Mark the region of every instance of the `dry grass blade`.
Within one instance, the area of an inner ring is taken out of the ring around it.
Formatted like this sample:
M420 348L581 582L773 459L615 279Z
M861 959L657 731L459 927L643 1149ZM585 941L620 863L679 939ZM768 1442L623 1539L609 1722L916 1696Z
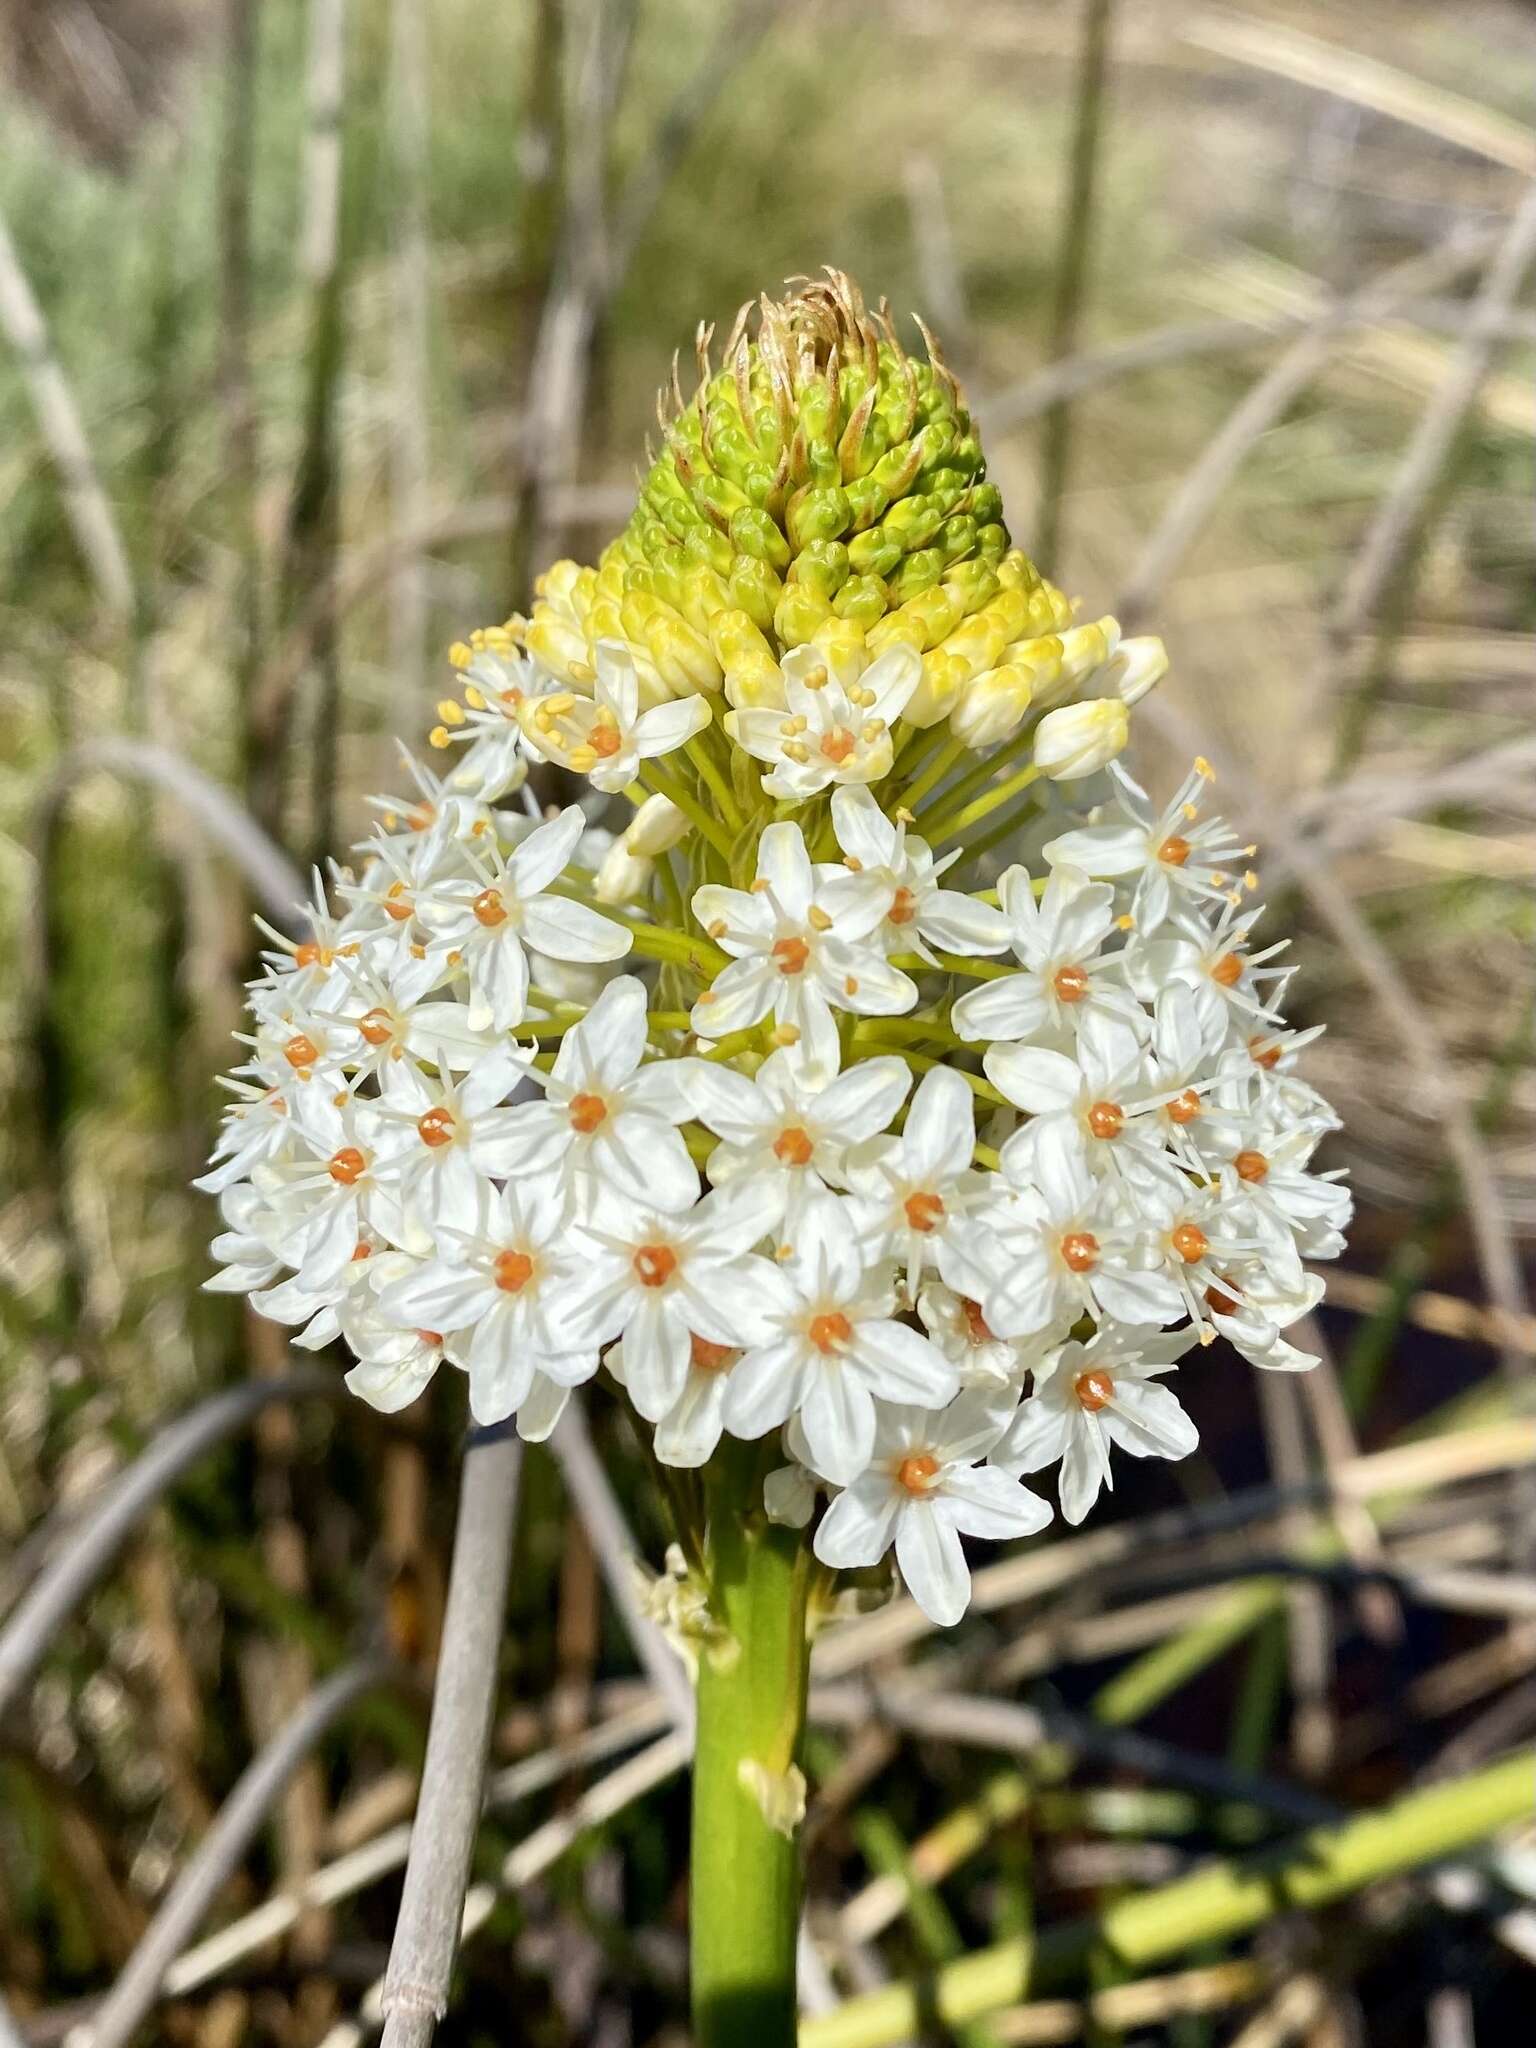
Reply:
M134 584L128 556L112 507L101 484L73 392L52 347L49 331L5 222L0 217L0 328L16 353L42 439L63 486L65 507L81 556L96 585L106 615L118 625L130 618L134 604Z
M89 2023L70 2036L67 2048L123 2048L152 2008L168 1968L233 1875L293 1773L333 1725L362 1695L391 1681L394 1668L382 1657L363 1657L349 1664L322 1683L247 1768L210 1830L177 1879L121 1975Z
M643 1606L639 1595L639 1555L604 1468L592 1442L578 1397L573 1397L550 1441L571 1500L598 1561L605 1583L647 1676L656 1687L679 1728L691 1732L694 1715L693 1689L679 1659Z
M56 1634L110 1564L125 1540L184 1471L217 1445L241 1430L272 1403L312 1397L339 1398L346 1392L338 1375L316 1369L297 1372L282 1379L247 1383L213 1396L162 1429L148 1448L68 1527L67 1540L43 1567L29 1592L20 1600L0 1633L0 1713L13 1703L45 1655Z
M1536 132L1496 111L1411 76L1383 62L1284 25L1227 15L1205 14L1181 31L1183 40L1195 46L1348 100L1528 175L1536 175Z
M1211 440L1175 491L1163 515L1131 571L1115 610L1128 625L1140 621L1162 591L1216 508L1243 459L1326 364L1339 330L1367 319L1387 317L1416 294L1442 286L1478 259L1487 239L1455 234L1439 247L1395 266L1305 331L1253 387Z
M466 1451L445 1623L418 1805L401 1901L382 1996L385 2048L425 2048L446 2005L479 1817L517 1504L522 1444L509 1424L477 1435Z
M1526 191L1467 316L1464 335L1450 369L1427 406L1392 485L1382 501L1352 565L1337 606L1333 629L1340 638L1350 637L1374 617L1388 587L1410 549L1426 500L1442 472L1497 349L1503 322L1536 255L1536 186L1534 182Z
M169 747L120 736L112 736L83 744L61 758L38 804L40 842L46 838L51 821L73 786L86 775L104 770L150 783L175 799L197 821L212 842L224 852L269 914L286 921L306 896L303 881L296 866L228 789Z

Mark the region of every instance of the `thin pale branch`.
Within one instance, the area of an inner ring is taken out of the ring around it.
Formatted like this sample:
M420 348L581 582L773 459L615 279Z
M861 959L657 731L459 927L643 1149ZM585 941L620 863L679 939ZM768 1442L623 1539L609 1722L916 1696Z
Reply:
M46 838L52 819L72 787L90 773L107 771L147 782L175 799L227 856L271 916L287 921L305 897L304 883L296 867L233 793L175 751L159 744L110 735L75 747L58 761L37 806L42 823L34 836L39 844Z
M312 1398L343 1399L346 1390L339 1376L316 1369L296 1372L283 1379L246 1383L214 1396L162 1428L147 1449L68 1525L67 1536L0 1630L0 1714L14 1702L48 1650L57 1633L108 1568L123 1543L180 1476L214 1447L238 1433L273 1402Z
M72 2037L70 2048L124 2048L157 2000L166 1971L238 1868L291 1777L335 1723L363 1695L391 1682L396 1673L388 1660L370 1655L348 1664L320 1685L245 1770L206 1836L179 1875L117 1981L88 2024Z
M446 2006L479 1817L515 1524L522 1446L513 1429L507 1424L497 1431L477 1432L466 1450L446 1614L421 1786L401 1901L382 1993L385 2048L425 2048Z
M130 617L134 606L134 583L127 552L115 515L101 483L74 395L53 347L49 331L4 220L0 216L0 327L16 354L41 437L60 478L67 515L82 558L95 583L106 615L119 625Z
M1131 571L1115 610L1128 625L1141 620L1161 593L1216 508L1243 459L1326 364L1339 330L1368 318L1385 318L1418 293L1440 288L1480 258L1485 239L1456 234L1436 248L1397 265L1306 329L1251 389L1213 437L1174 492L1161 519Z
M1339 599L1333 624L1336 635L1346 639L1362 629L1376 614L1386 591L1412 547L1426 501L1445 467L1467 415L1492 364L1505 319L1536 256L1536 183L1530 184L1467 315L1464 332L1449 369L1427 405L1398 470L1355 557Z

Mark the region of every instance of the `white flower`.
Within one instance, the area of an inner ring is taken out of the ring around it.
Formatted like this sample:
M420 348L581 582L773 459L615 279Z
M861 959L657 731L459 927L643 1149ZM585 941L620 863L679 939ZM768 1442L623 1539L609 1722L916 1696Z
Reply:
M870 1467L835 1498L817 1530L813 1549L822 1562L839 1569L875 1565L892 1545L908 1592L933 1622L947 1627L962 1618L972 1590L961 1535L1003 1541L1037 1533L1052 1519L1049 1507L999 1467L979 1464L998 1440L1012 1407L969 1390L938 1415L916 1406L882 1406L877 1420Z
M254 1183L265 1197L276 1249L298 1273L305 1288L318 1293L333 1285L368 1233L375 1232L391 1242L402 1243L405 1229L400 1198L401 1163L405 1155L406 1137L378 1107L343 1094L339 1102L329 1095L309 1094L292 1121L298 1147L294 1156L259 1169Z
M615 1197L600 1201L586 1227L597 1248L590 1265L587 1297L573 1315L568 1333L573 1342L602 1344L623 1335L626 1384L635 1407L646 1420L657 1423L675 1407L688 1381L694 1336L733 1350L764 1340L779 1293L773 1264L752 1252L771 1221L770 1209L750 1186L714 1191L683 1216L638 1208Z
M660 1463L676 1468L696 1468L712 1457L724 1429L724 1396L727 1376L742 1354L739 1347L716 1343L694 1332L691 1336L687 1370L680 1390L669 1409L656 1421L653 1446ZM624 1345L621 1341L605 1354L604 1365L621 1385L628 1385Z
M1050 864L1070 864L1097 879L1136 880L1129 911L1138 930L1150 934L1166 920L1177 897L1224 902L1231 892L1231 865L1251 859L1256 848L1241 843L1220 817L1199 822L1198 802L1210 777L1209 765L1200 760L1162 812L1156 812L1145 791L1115 762L1108 767L1122 820L1070 830L1046 844L1043 855Z
M633 658L621 642L601 641L595 650L596 674L591 698L564 691L526 699L519 712L528 743L547 759L588 778L597 789L611 793L622 791L636 779L641 761L674 752L710 723L710 701L701 694L684 695L640 710L640 684Z
M450 652L459 670L464 708L446 701L437 707L443 723L434 735L438 744L463 745L466 750L449 777L452 786L491 802L520 788L527 774L520 711L526 700L547 694L558 688L558 680L521 648L504 628L484 631L475 635L476 645L457 644Z
M1326 1289L1320 1276L1302 1272L1276 1278L1262 1263L1237 1262L1225 1270L1206 1292L1203 1304L1214 1326L1251 1364L1267 1370L1298 1371L1311 1369L1319 1360L1290 1344L1281 1334L1283 1328L1315 1310Z
M1000 877L999 895L1010 929L1010 944L1024 971L983 982L953 1004L953 1028L966 1039L1037 1041L1068 1049L1085 1020L1091 1018L1126 1045L1127 1057L1146 1034L1146 1018L1139 1001L1123 984L1119 955L1106 957L1103 948L1116 927L1113 888L1090 880L1079 870L1060 865L1052 871L1038 905L1027 871L1014 865Z
M250 1176L255 1167L293 1149L293 1130L289 1102L281 1090L263 1081L251 1082L235 1076L224 1078L220 1084L237 1098L226 1114L213 1152L209 1170L194 1179L193 1186L204 1192L218 1196Z
M784 709L746 708L727 713L726 730L749 754L774 765L762 781L764 791L773 797L806 800L831 784L868 783L888 775L894 760L890 727L903 712L922 679L921 657L911 647L897 642L870 662L861 646L826 647L812 642L785 655L781 664L785 694Z
M988 1324L1001 1336L1026 1336L1085 1312L1136 1323L1161 1324L1181 1314L1184 1295L1166 1274L1141 1269L1137 1239L1119 1225L1111 1191L1093 1180L1076 1145L1058 1128L1046 1128L1037 1139L1021 1130L1001 1150L1003 1175L1018 1191L1012 1207L996 1211L992 1231L977 1244L978 1262L991 1257L991 1282L980 1294Z
M1108 1325L1088 1343L1067 1342L1046 1374L1037 1373L1034 1393L1019 1408L990 1457L993 1466L1018 1478L1060 1461L1059 1496L1063 1517L1074 1525L1081 1523L1102 1488L1111 1487L1110 1450L1112 1445L1135 1457L1183 1458L1196 1448L1199 1434L1171 1391L1154 1383L1191 1345L1193 1332Z
M471 1029L487 1023L502 1032L520 1023L526 1014L529 980L528 947L557 961L592 963L614 961L630 951L631 937L625 930L584 903L544 894L565 868L587 824L579 806L571 805L504 856L497 845L477 847L472 878L438 885L418 909L434 934L433 955L445 966L463 971L469 985Z
M1023 1340L998 1338L987 1323L979 1301L932 1280L923 1286L917 1300L917 1312L931 1339L957 1369L962 1387L1010 1388L1017 1394L1027 1373L1036 1367L1064 1340L1067 1326L1048 1327Z
M1148 1092L1145 1053L1115 1024L1107 1029L1100 1015L1084 1019L1073 1057L1041 1046L1010 1043L990 1046L983 1058L984 1071L996 1089L1033 1118L1011 1139L1021 1164L1046 1131L1059 1131L1077 1148L1084 1163L1096 1177L1134 1172L1139 1165L1153 1170L1163 1162L1164 1133L1155 1107L1161 1098Z
M765 828L760 841L756 881L750 892L709 884L694 893L693 911L711 938L734 958L694 1005L691 1021L696 1034L716 1040L775 1014L784 1043L796 1045L806 1064L830 1077L839 1064L834 1008L866 1015L900 1014L916 1003L916 985L889 964L872 935L883 920L887 903L879 884L835 868L814 869L798 825L780 821Z
M428 1386L443 1358L443 1332L399 1328L391 1324L370 1307L348 1318L343 1325L344 1336L358 1361L345 1376L348 1388L381 1412L393 1414L409 1406Z
M379 1104L380 1116L398 1132L392 1166L405 1218L406 1238L395 1238L404 1248L426 1251L439 1228L473 1231L479 1216L483 1179L508 1173L515 1153L516 1108L503 1105L526 1076L524 1064L505 1049L488 1055L456 1082L444 1058L433 1076L411 1061L389 1070Z
M953 952L985 955L1001 952L1009 943L1009 927L1001 912L963 892L940 888L939 876L964 854L960 847L936 863L927 843L888 819L867 788L837 789L831 800L834 829L850 870L879 883L887 892L884 935L891 950L914 951L927 958L924 941Z
M683 1064L673 1060L642 1064L647 1047L646 990L638 979L628 975L609 983L583 1019L564 1034L550 1075L530 1077L543 1083L545 1100L518 1104L505 1125L499 1155L502 1170L514 1175L557 1168L567 1189L583 1173L638 1202L666 1210L684 1210L699 1194L699 1178L677 1125L698 1113L690 1100Z
M953 1396L958 1384L954 1369L928 1339L895 1320L896 1295L887 1267L867 1270L848 1205L828 1194L804 1204L793 1244L771 1273L776 1285L765 1313L766 1329L730 1374L725 1396L726 1427L736 1436L756 1439L796 1414L811 1464L826 1479L846 1484L868 1465L875 1434L875 1397L940 1405Z
M863 1059L824 1083L787 1048L769 1054L752 1078L714 1061L694 1060L683 1063L679 1078L692 1115L722 1140L707 1162L710 1181L722 1186L746 1175L776 1198L775 1226L793 1233L803 1202L813 1192L841 1182L847 1149L884 1131L911 1087L911 1070L895 1055Z
M1097 698L1047 711L1034 733L1033 764L1052 781L1079 780L1097 772L1122 753L1129 739L1129 717L1126 705L1119 698Z
M523 1408L540 1373L566 1388L590 1379L599 1364L596 1346L573 1347L564 1336L570 1315L586 1288L593 1248L569 1222L565 1189L553 1176L524 1175L507 1181L499 1192L482 1185L480 1216L471 1230L443 1229L435 1255L382 1291L380 1313L401 1325L453 1332L447 1353L468 1372L470 1408L477 1424L495 1424Z
M948 1285L969 1293L984 1281L969 1252L969 1235L963 1227L984 1196L989 1178L972 1167L975 1138L972 1091L958 1071L940 1066L925 1074L914 1093L900 1137L877 1137L854 1149L846 1161L846 1180L855 1197L853 1211L869 1263L892 1259L905 1275L910 1298L915 1297L924 1268L937 1268Z
M1247 1041L1282 1021L1274 1005L1290 970L1266 964L1286 948L1286 940L1251 954L1246 947L1252 926L1262 914L1262 906L1228 902L1213 927L1191 909L1176 911L1155 937L1136 936L1126 950L1125 963L1129 983L1150 1000L1170 983L1179 982L1194 991L1203 1033L1212 1041L1225 1033Z

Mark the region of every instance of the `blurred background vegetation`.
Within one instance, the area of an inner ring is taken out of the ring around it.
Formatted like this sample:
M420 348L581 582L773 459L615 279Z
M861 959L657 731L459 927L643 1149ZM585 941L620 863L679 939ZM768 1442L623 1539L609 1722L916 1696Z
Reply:
M1258 1385L1213 1357L1191 1377L1202 1455L1128 1477L1112 1518L1338 1471L1362 1450L1527 1413L1536 1336L1521 1290L1536 1218L1532 1067L1536 650L1530 511L1536 321L1514 220L1536 170L1536 14L1516 0L1254 0L1234 11L1183 0L522 0L0 0L0 1600L19 1592L83 1500L171 1414L223 1384L287 1369L283 1335L198 1292L214 1215L185 1185L205 1154L251 949L249 880L208 837L243 806L300 866L359 835L369 794L402 787L393 743L428 726L449 639L508 612L556 552L591 558L623 517L656 386L697 321L828 262L936 327L980 417L1015 535L1067 589L1167 638L1174 672L1138 727L1138 769L1161 789L1203 747L1226 809L1260 836L1272 917L1300 927L1299 1021L1329 1020L1310 1071L1339 1105L1362 1216L1320 1329L1329 1364L1305 1387ZM275 1408L179 1484L0 1727L0 1984L39 2042L59 2040L118 1969L243 1765L318 1678L368 1641L429 1673L453 1515L460 1392L444 1384L396 1422L325 1403ZM992 1685L1361 1805L1498 1752L1536 1727L1531 1516L1517 1489L1451 1473L1396 1514L1321 1512L1169 1555L1170 1581L1113 1610L1087 1581L975 1626ZM813 1884L828 1914L883 1873L907 1873L843 1974L906 1969L1163 1876L1268 1816L1075 1739L1025 1795L962 1745L866 1729L818 1736ZM673 1787L585 1836L467 1946L447 2040L640 2043L677 2036L683 1794ZM1421 1896L1272 1928L1222 2014L1015 2020L965 2040L1228 2041L1498 2043L1533 2000L1532 1956L1478 1920L1426 1921ZM536 1456L526 1471L497 1749L504 1760L582 1726L632 1662L553 1468ZM319 2042L383 1967L395 1891L390 1879L262 1944L153 2022L174 2042ZM228 1920L408 1814L425 1722L411 1688L363 1701L295 1780L217 1909ZM1238 1579L1253 1612L1192 1643L1201 1576ZM1320 1538L1336 1573L1287 1583L1254 1576L1275 1549ZM956 1810L982 1816L959 1869L908 1850ZM1482 1596L1404 1590L1409 1569L1476 1578ZM593 1420L621 1475L635 1452L606 1412ZM487 1869L531 1818L487 1822ZM662 1533L635 1487L637 1535L654 1564ZM541 1799L568 1807L583 1778L575 1765Z

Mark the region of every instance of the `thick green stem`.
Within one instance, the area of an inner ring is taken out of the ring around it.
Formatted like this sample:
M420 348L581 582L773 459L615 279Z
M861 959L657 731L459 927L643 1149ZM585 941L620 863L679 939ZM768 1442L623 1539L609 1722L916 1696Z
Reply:
M793 2048L796 2036L795 1960L800 1894L797 1825L803 1782L798 1773L809 1664L806 1617L811 1560L799 1534L770 1526L761 1515L761 1462L751 1446L725 1444L710 1471L709 1555L713 1613L724 1637L701 1655L693 1800L691 1915L692 2000L696 2048Z

